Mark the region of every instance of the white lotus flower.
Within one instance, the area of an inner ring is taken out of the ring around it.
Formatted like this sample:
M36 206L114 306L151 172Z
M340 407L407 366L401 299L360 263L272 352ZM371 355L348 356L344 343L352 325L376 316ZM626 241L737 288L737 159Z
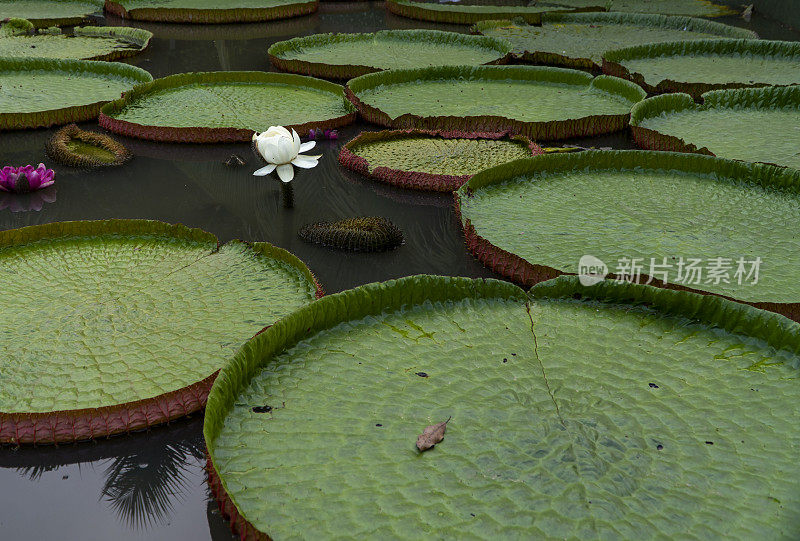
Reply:
M310 141L301 144L300 138L294 129L290 132L282 126L271 126L267 131L254 134L252 139L258 152L269 164L255 171L252 175L259 176L265 176L276 170L279 177L283 182L288 183L293 179L294 175L293 165L302 168L309 169L316 166L321 155L313 156L302 155L299 153L312 149L315 145L316 141Z

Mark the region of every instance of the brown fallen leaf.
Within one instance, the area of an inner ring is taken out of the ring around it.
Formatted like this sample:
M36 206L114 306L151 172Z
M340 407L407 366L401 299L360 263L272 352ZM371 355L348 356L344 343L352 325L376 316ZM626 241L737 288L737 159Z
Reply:
M450 416L446 421L433 425L427 426L424 430L422 434L418 436L416 443L417 448L421 451L425 451L435 446L435 445L443 440L447 423L451 420Z

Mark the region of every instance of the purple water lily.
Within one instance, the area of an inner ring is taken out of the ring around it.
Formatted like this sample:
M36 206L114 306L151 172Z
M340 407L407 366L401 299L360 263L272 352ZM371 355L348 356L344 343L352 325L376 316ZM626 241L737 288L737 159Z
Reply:
M338 139L338 131L329 129L324 130L322 129L310 129L307 136L309 140L314 140L323 138L327 139L332 140Z
M16 193L25 193L45 188L54 184L55 172L51 169L47 169L43 163L40 163L37 168L29 165L19 167L5 166L0 171L0 191Z

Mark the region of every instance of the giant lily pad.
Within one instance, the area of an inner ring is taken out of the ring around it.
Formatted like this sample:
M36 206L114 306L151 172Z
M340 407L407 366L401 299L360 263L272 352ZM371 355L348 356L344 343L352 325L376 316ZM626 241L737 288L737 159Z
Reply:
M796 485L800 470L792 443L799 437L796 419L800 412L797 383L800 327L786 318L719 298L636 285L603 283L585 289L575 278L561 278L534 288L528 298L521 288L494 280L418 276L362 287L324 298L288 316L249 342L221 372L209 396L204 425L212 489L243 538L380 538L436 536L451 539L610 539L677 538L689 531L716 538L790 538L800 526ZM443 442L419 454L414 441L426 426L449 420Z
M705 92L718 89L760 86L780 86L800 84L800 43L780 41L752 40L702 40L689 42L684 41L645 45L608 51L603 56L603 71L608 74L632 80L651 93L685 92L697 99Z
M176 23L241 23L266 21L310 14L317 10L319 0L226 0L222 2L215 0L105 0L105 11L123 18L139 20Z
M283 125L304 133L313 128L334 128L351 123L355 117L353 106L345 99L340 85L309 77L289 74L257 72L211 72L178 74L159 79L148 85L142 85L101 109L99 124L113 132L144 139L179 142L221 142L250 141L254 131L261 131L270 125Z
M603 9L598 7L585 8L581 9L556 7L485 5L463 5L459 3L440 4L423 2L412 0L386 0L385 6L391 12L398 15L415 19L440 23L459 24L472 24L482 20L512 18L520 18L531 24L537 24L541 23L542 14L547 12L598 11Z
M668 15L678 15L700 17L715 17L736 14L733 9L708 0L587 0L533 0L530 4L538 6L551 6L565 8L586 9L595 8L599 5L604 7L609 11L617 12L650 13Z
M394 130L396 131L363 132L345 145L338 156L341 164L360 173L390 184L412 189L450 192L458 188L472 176L482 170L496 165L542 153L541 148L527 138L500 133L443 132L419 130Z
M667 94L647 99L633 108L631 126L636 143L643 148L708 154L726 158L771 163L800 169L800 132L796 129L800 121L800 88L793 86L711 91L703 95L703 105L697 104L688 94Z
M80 24L88 19L88 15L103 10L103 0L0 0L0 20L15 18L26 19L30 21L38 28L44 28L52 26L63 26Z
M3 310L6 324L2 336L4 354L0 362L0 442L54 442L91 438L145 427L184 415L202 407L214 374L234 351L258 330L315 298L315 281L307 268L290 253L262 242L252 245L236 241L221 246L213 235L200 230L149 221L123 220L92 222L64 222L0 232L0 262L5 280Z
M512 44L514 53L527 62L538 64L556 65L574 68L599 70L603 53L610 49L641 44L683 40L723 38L758 38L755 33L747 30L697 18L627 13L557 13L543 15L542 26L533 26L508 20L482 21L473 26L473 31L487 36L508 39Z
M412 70L395 70L364 75L348 82L346 92L366 121L392 127L497 132L506 130L524 134L532 139L558 139L580 136L590 136L621 130L627 125L631 106L646 96L640 87L622 79L603 76L595 78L584 72L560 68L521 66L438 67Z
M124 92L141 83L152 81L152 76L142 69L125 64L67 59L13 58L0 58L0 130L44 127L96 118L101 105L120 96Z
M456 193L468 246L481 261L526 286L562 273L579 273L588 256L599 259L617 278L643 281L721 295L800 319L800 287L791 270L800 264L800 247L797 243L794 225L800 217L800 171L689 154L636 151L591 151L572 154L553 154L514 162L478 173ZM637 260L639 269L625 264L625 260Z
M506 40L431 30L399 30L359 34L317 34L275 43L269 49L270 62L276 67L283 70L321 77L347 79L385 69L416 68L440 65L470 65L507 63L510 47Z
M19 57L66 58L92 60L114 60L135 55L143 51L148 45L153 35L150 31L135 28L113 27L89 27L75 27L72 35L66 35L52 30L34 35L20 34L0 35L0 56Z

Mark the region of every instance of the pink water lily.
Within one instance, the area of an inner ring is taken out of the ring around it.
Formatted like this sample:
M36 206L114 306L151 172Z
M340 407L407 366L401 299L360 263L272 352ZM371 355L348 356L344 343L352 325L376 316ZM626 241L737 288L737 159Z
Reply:
M46 168L44 164L40 163L37 168L29 165L19 167L5 166L0 172L0 191L16 193L25 193L45 188L54 184L55 172L51 169Z
M265 132L253 134L253 141L258 152L264 159L269 164L255 171L252 175L259 176L265 176L276 170L282 182L290 182L294 177L294 171L293 166L308 169L315 167L321 155L313 156L303 155L299 153L312 149L315 145L315 141L306 142L301 144L300 138L294 129L290 132L282 126L272 126Z

